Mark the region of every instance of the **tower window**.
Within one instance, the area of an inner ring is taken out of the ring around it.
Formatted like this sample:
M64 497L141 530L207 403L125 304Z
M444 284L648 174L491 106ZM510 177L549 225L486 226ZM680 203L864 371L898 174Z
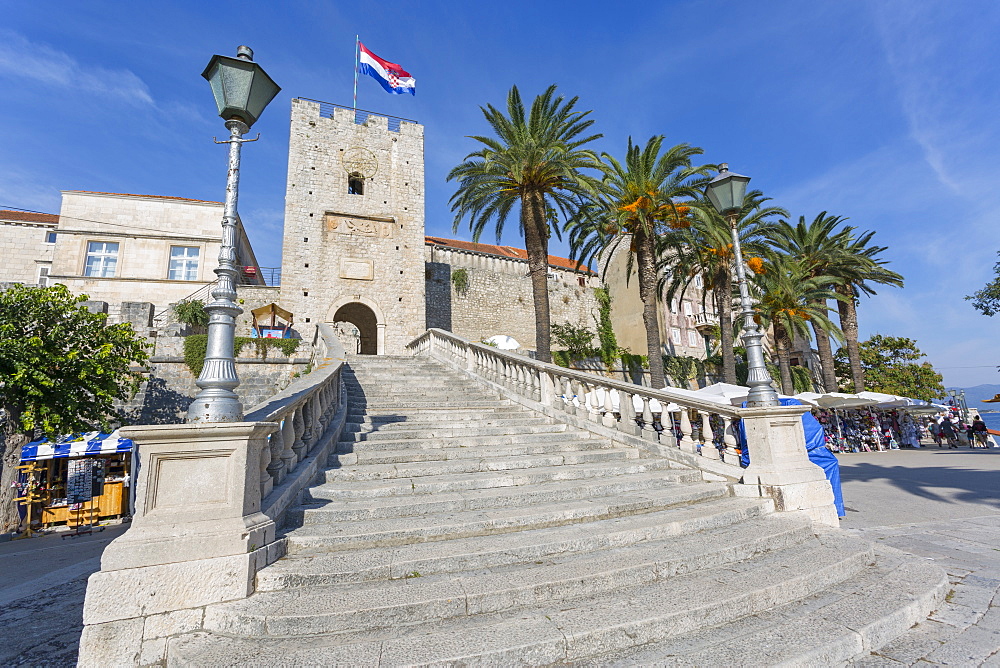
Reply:
M364 177L355 171L348 176L348 193L354 195L364 195Z

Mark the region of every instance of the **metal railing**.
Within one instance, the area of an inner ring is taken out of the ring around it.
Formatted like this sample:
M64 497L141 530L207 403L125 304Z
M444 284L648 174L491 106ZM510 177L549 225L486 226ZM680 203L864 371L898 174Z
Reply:
M275 287L280 286L281 278L281 266L277 267L258 267L259 275L261 279L263 279L265 285Z
M354 124L364 124L371 117L386 118L389 131L399 132L401 123L418 123L415 120L406 118L398 117L362 109L356 109L350 106L341 105L308 98L296 98L302 100L316 103L320 105L320 117L333 117L335 109L342 109L350 111L354 113Z
M516 394L573 416L584 417L607 428L739 467L740 457L737 423L747 410L718 403L666 388L657 390L537 361L466 340L448 332L432 328L406 346L412 354L432 356L466 372L502 386Z

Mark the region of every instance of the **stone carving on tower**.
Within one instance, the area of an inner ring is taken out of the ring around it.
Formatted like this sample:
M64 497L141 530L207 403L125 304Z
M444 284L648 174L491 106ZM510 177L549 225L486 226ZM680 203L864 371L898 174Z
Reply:
M358 352L370 354L404 354L406 344L425 330L424 264L424 182L423 125L380 116L357 114L351 109L296 98L292 103L282 268L282 304L295 313L303 337L311 337L317 322L342 323L339 330L359 332L349 343Z

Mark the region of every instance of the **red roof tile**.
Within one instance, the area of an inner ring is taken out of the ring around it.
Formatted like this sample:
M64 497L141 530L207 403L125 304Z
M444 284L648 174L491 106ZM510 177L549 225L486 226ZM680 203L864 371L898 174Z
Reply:
M461 250L526 260L528 255L524 249L507 246L477 243L436 237L425 236L426 243L438 246L444 246ZM548 257L549 265L560 268L579 271L591 274L596 274L584 265L578 265L575 261L561 257L550 255Z
M59 214L50 214L20 211L6 210L0 210L0 220L57 224L59 221Z
M109 195L127 197L136 197L160 199L185 201L218 204L224 204L221 202L188 198L172 196L148 195L137 194L115 193L95 191L86 191L75 190L71 191L64 191L67 192L81 193L88 194Z

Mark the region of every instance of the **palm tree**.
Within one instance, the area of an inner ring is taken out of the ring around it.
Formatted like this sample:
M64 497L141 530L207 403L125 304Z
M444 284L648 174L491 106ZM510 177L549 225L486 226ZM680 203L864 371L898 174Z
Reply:
M780 221L773 231L771 241L775 249L798 260L810 277L826 275L846 279L851 273L851 262L844 255L844 250L851 238L851 228L838 229L842 224L844 219L821 212L808 225L802 215L795 226L784 220ZM820 321L815 319L811 322L822 369L822 380L825 391L836 391L838 388L829 333L823 329Z
M765 326L771 324L776 348L782 392L786 394L794 394L794 387L791 371L790 356L791 346L795 336L810 337L808 322L818 323L822 330L840 338L840 331L828 318L826 300L840 298L830 286L836 282L835 277L823 275L813 276L809 267L789 255L777 255L765 264L753 280L760 292L755 309L758 316Z
M484 147L466 156L447 176L460 182L450 201L455 214L454 231L467 216L475 242L488 224L494 222L498 243L505 223L512 210L517 206L526 248L535 309L537 359L550 362L550 319L547 282L549 241L552 215L557 208L567 219L572 214L580 197L594 192L598 183L596 178L580 173L585 169L601 169L595 152L581 147L603 135L584 135L594 121L587 118L589 111L574 111L578 97L568 100L556 95L556 85L536 97L527 113L516 85L512 87L507 97L506 113L490 105L480 109L497 137L472 136Z
M838 305L840 324L846 342L854 391L859 392L865 390L865 380L860 358L857 311L857 301L861 294L876 295L873 284L890 285L902 288L905 279L899 274L884 267L889 262L879 256L888 248L869 245L875 233L871 231L864 232L858 237L854 239L854 228L847 228L850 232L850 238L846 240L842 252L842 266L837 272L840 282L835 286L839 297Z
M692 206L693 220L687 242L677 247L676 253L664 259L664 272L668 299L677 291L683 291L695 275L702 274L705 288L711 291L719 318L720 344L725 382L735 384L737 380L733 329L733 282L735 277L734 256L730 223L707 200L701 200ZM768 240L774 226L772 219L778 216L788 216L787 210L763 204L770 200L757 189L746 193L743 204L737 218L737 230L743 255L749 258L748 264L753 268L760 262L759 257L766 253Z
M702 149L682 143L663 151L664 136L653 136L642 149L629 138L624 163L606 153L602 153L605 170L599 195L580 208L578 215L570 226L570 242L573 257L590 259L599 254L605 259L605 273L610 260L622 243L628 243L627 277L631 275L633 262L637 265L638 287L643 306L643 320L646 336L651 386L658 389L666 386L657 311L658 300L657 277L658 244L673 231L689 225L688 208L679 202L684 199L696 197L704 176L714 165L691 166L691 158L702 153Z

